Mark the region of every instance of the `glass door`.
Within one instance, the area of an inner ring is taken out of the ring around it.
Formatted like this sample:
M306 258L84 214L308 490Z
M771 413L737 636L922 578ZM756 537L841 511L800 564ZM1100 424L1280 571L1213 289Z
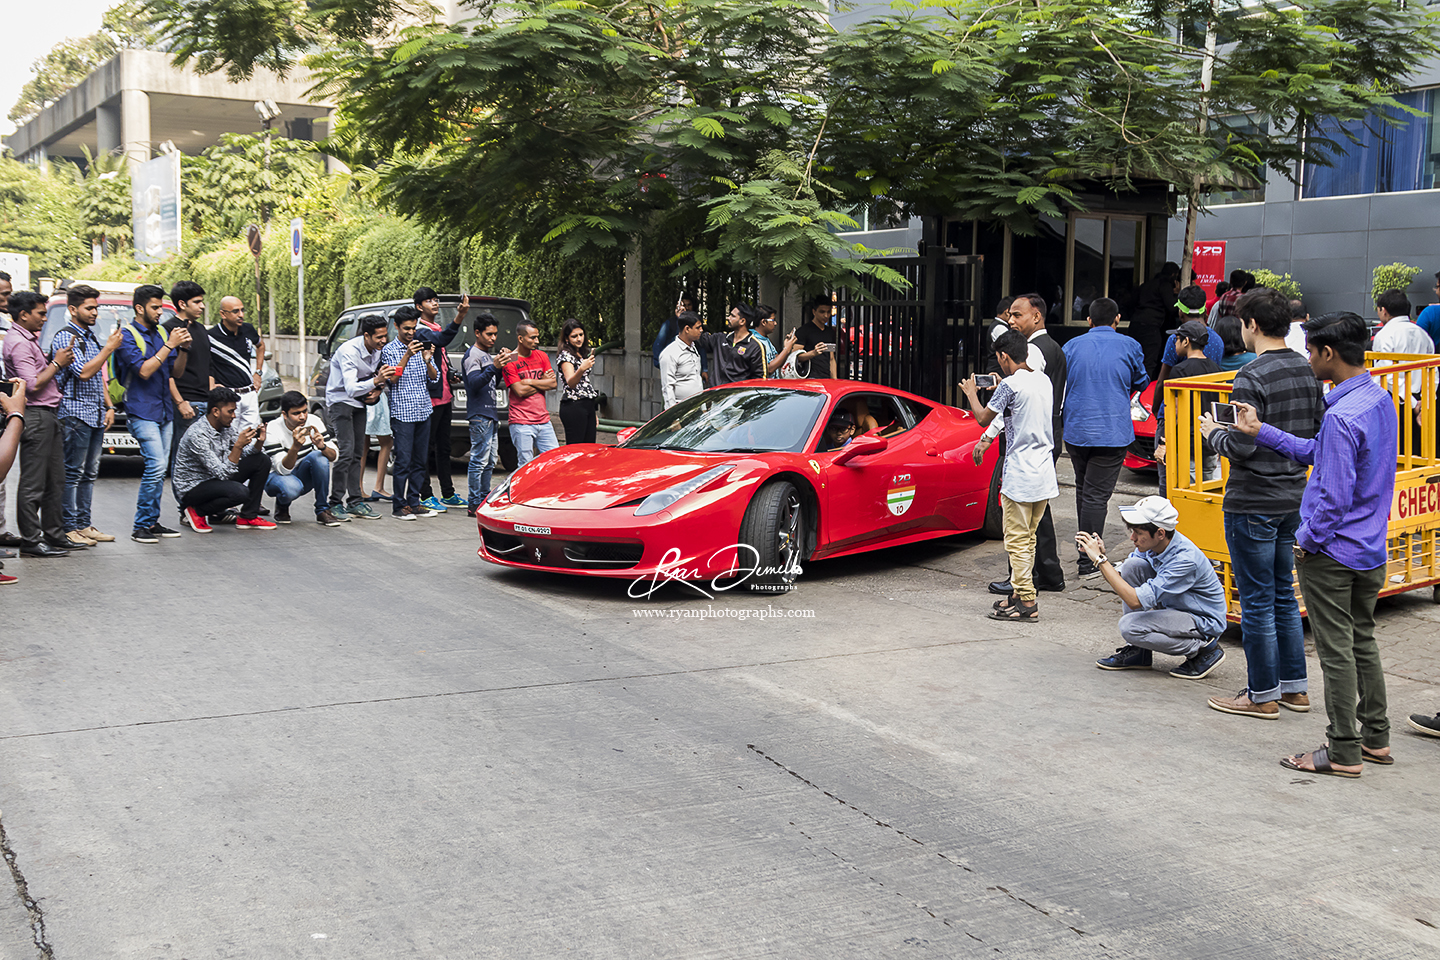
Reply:
M1145 279L1145 258L1146 224L1144 215L1085 213L1072 213L1066 255L1065 301L1067 322L1082 325L1087 321L1089 303L1097 297L1108 297L1118 302L1123 316L1134 302L1136 289Z

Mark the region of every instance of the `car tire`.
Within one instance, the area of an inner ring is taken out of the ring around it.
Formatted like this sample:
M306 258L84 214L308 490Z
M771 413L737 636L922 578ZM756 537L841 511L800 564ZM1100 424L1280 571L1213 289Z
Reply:
M1003 539L1003 523L1002 508L1000 500L1000 489L1003 471L999 462L997 462L991 476L988 491L983 525L980 532L986 539L997 540Z
M798 575L808 533L804 499L794 483L783 480L776 480L762 487L749 504L741 524L739 544L748 546L755 552L751 555L759 572L745 581L751 590L770 593L782 593L791 590Z

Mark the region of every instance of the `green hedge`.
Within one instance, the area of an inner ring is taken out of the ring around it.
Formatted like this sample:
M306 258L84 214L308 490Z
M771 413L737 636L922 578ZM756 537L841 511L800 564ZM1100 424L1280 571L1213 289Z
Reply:
M581 319L593 344L624 338L624 254L619 252L567 258L550 251L522 255L512 248L496 249L473 239L464 245L461 263L461 284L471 293L527 299L531 304L531 314L540 330L542 345L554 342L567 318Z

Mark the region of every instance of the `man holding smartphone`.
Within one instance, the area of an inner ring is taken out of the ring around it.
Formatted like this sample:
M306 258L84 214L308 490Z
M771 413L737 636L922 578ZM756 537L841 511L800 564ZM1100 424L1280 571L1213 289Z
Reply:
M830 295L821 293L812 299L810 319L796 331L796 346L800 351L796 356L797 369L804 378L838 378L843 367L839 358L839 338L837 325L831 322L834 308Z
M207 395L207 414L190 428L177 446L172 482L179 495L187 522L196 533L206 533L235 506L241 508L234 525L239 529L263 531L274 530L277 524L260 516L259 511L271 462L262 451L266 434L266 426L240 428L235 424L239 395L227 387L217 387Z
M1209 697L1208 706L1223 713L1278 720L1281 706L1301 713L1309 710L1307 669L1301 620L1292 580L1293 552L1307 480L1306 467L1271 448L1259 445L1246 431L1226 428L1207 415L1199 425L1211 448L1231 463L1223 503L1225 535L1241 605L1242 640L1247 660L1247 687L1232 697ZM1324 412L1323 393L1309 362L1286 345L1292 315L1286 296L1268 288L1255 288L1234 303L1246 347L1258 356L1235 374L1230 401L1252 407L1263 421L1303 441L1315 437Z
M338 527L343 522L329 510L328 503L332 463L338 458L338 449L320 417L309 412L306 397L298 391L287 391L281 398L281 417L267 425L267 439L263 450L271 460L271 471L264 490L276 500L273 518L277 524L291 523L290 506L306 492L313 491L316 522L327 527Z

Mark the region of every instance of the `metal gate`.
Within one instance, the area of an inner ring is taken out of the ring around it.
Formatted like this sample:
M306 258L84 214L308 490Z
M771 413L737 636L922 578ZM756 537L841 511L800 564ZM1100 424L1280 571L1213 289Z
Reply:
M934 252L916 257L876 260L900 273L911 286L899 291L873 278L865 278L861 290L843 288L837 294L837 320L843 342L848 346L844 377L902 389L930 399L952 405L961 400L957 383L974 370L985 322L982 311L983 255L948 255L936 247Z

